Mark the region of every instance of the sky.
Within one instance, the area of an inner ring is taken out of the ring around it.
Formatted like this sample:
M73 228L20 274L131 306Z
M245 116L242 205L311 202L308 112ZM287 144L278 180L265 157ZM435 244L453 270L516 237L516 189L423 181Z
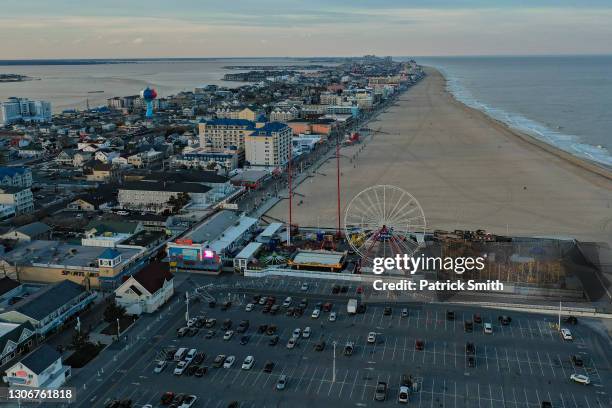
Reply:
M147 0L0 0L0 59L205 57L322 56L351 56L369 54L401 56L463 55L515 55L612 54L612 0L300 0Z

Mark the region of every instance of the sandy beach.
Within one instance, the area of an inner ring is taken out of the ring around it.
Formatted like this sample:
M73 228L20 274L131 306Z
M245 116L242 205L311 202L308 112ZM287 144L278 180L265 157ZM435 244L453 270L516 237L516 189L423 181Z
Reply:
M366 141L366 146L353 163L349 160L361 146L344 147L341 151L342 192L341 199L343 211L350 199L364 189L377 184L389 184L403 188L416 197L425 212L428 229L485 229L494 233L536 236L561 236L603 242L612 242L612 174L606 170L590 169L567 155L537 143L527 136L519 134L485 115L458 102L445 89L445 80L439 72L428 68L428 77L402 95L397 103L370 124L370 128L382 131ZM294 222L302 226L336 226L335 160L321 166L314 175L295 189L304 203L294 208ZM270 216L283 220L288 219L287 199L268 211Z

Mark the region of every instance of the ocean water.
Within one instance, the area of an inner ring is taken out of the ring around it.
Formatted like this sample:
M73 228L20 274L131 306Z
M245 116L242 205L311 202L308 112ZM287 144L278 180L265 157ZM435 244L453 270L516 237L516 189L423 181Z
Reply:
M478 109L518 130L522 131L577 156L612 167L612 56L532 56L526 57L430 57L416 58L418 63L438 68L447 78L449 91L459 100L471 107Z
M0 101L12 96L50 101L54 112L60 112L65 109L84 108L88 103L93 107L106 104L106 99L116 96L136 95L146 86L155 87L161 97L183 91L192 91L194 88L210 84L231 87L245 85L240 82L221 81L225 73L238 71L223 69L227 65L296 65L311 64L326 65L320 61L314 62L303 59L277 58L229 58L223 59L174 60L141 60L125 63L74 65L19 65L4 65L0 60L0 73L11 73L25 75L38 80L9 83L0 83Z

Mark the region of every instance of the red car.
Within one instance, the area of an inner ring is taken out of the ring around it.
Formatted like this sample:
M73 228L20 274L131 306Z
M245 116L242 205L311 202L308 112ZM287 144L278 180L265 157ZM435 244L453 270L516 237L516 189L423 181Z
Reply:
M363 288L364 287L361 286L357 287L356 293L358 294L362 294L363 292Z
M169 405L173 400L175 396L175 393L173 392L165 392L161 397L161 403L164 405Z
M332 308L332 304L328 302L324 304L322 310L325 312L330 312Z
M420 340L416 340L415 345L415 349L419 351L423 351L425 343L424 340Z

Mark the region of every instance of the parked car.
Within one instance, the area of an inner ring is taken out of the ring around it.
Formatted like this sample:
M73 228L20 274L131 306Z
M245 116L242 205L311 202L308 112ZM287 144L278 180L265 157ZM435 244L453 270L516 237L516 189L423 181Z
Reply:
M337 316L336 312L331 312L329 316L329 321L331 322L335 322L337 317Z
M269 325L266 330L267 335L274 335L276 333L277 327L274 325Z
M242 336L240 340L240 344L243 345L249 344L248 343L250 339L250 336L246 335L244 336Z
M472 332L473 330L473 322L469 320L465 320L467 321L464 321L464 331L467 332Z
M297 338L299 338L301 334L301 330L300 328L296 328L292 333L292 337Z
M245 308L246 313L247 312L251 312L253 310L254 306L252 303L248 303Z
M368 343L373 344L376 342L376 334L375 332L371 332L368 334L367 341Z
M450 321L451 321L455 319L455 315L454 311L450 310L447 310L446 313L446 319Z
M219 368L224 364L226 357L225 355L221 354L216 356L213 362L213 367L218 368Z
M269 346L274 346L278 343L279 339L279 336L277 335L275 335L271 337L268 343Z
M570 316L572 315L564 317L563 321L570 324L575 325L578 323L578 319L574 316Z
M189 363L185 361L180 361L175 368L173 373L175 374L173 375L182 375Z
M498 317L498 321L503 325L506 326L510 324L512 320L513 319L509 316L505 315L501 315Z
M303 331L302 333L302 337L305 338L309 338L311 334L311 329L310 327L306 327Z
M590 384L590 379L588 376L580 374L574 374L571 374L570 379L575 382L586 385Z
M349 341L349 342L346 343L344 349L344 355L347 356L351 356L354 350L354 343Z
M210 339L214 337L215 337L216 333L216 331L214 330L208 330L205 336L206 339Z
M223 340L228 341L232 338L234 332L231 330L227 330L229 331L226 331L223 337Z
M380 380L377 384L375 391L374 399L377 401L384 401L386 400L387 392L387 383L385 382L380 382Z
M318 319L320 315L320 310L318 309L314 309L311 315L311 318L314 319Z
M408 317L408 310L407 308L403 308L401 311L401 317L403 318Z
M205 353L201 352L200 352L196 354L193 361L194 364L200 364L204 361L205 357Z
M398 403L408 403L409 401L409 388L406 386L401 386L399 387L398 398Z
M154 368L154 372L156 373L160 373L164 370L167 365L167 361L165 360L160 360L162 361L158 361Z
M482 322L482 318L480 314L477 313L473 315L473 320L475 324L481 324Z
M291 337L288 342L286 346L287 349L293 349L297 343L297 341L295 337Z
M562 328L561 331L561 335L564 340L571 341L573 340L573 336L570 330L565 328Z
M388 307L385 307L383 311L383 315L388 316L390 316L392 313L392 308L387 306Z
M308 283L303 283L301 286L301 291L307 291L309 287Z
M163 393L160 399L162 405L169 405L174 400L175 394L176 393L168 391Z
M576 355L572 355L571 360L574 366L579 367L583 367L584 363L582 358L581 357Z
M228 330L232 327L232 323L231 319L225 319L222 324L222 329L224 330Z
M287 376L283 374L284 375L280 375L277 381L276 385L276 389L279 390L283 390L286 388L287 382L288 381Z
M205 367L198 367L195 373L196 378L197 377L201 377L207 373L208 368L204 366Z
M292 297L288 296L290 297L286 297L284 301L282 306L286 308L287 308L291 305L292 301Z
M254 363L254 357L250 355L244 359L244 360L241 367L242 370L249 370L253 367Z
M225 360L223 364L223 368L227 368L228 369L232 367L234 363L236 358L234 355L229 355Z
M271 361L267 361L264 365L263 371L267 373L271 373L274 367L274 363Z
M326 344L324 340L320 340L320 341L316 343L315 347L315 351L323 351L325 348Z
M485 334L492 334L493 332L492 324L490 323L484 323L483 330Z
M419 351L423 351L424 349L425 344L424 340L418 339L415 342L415 349Z

